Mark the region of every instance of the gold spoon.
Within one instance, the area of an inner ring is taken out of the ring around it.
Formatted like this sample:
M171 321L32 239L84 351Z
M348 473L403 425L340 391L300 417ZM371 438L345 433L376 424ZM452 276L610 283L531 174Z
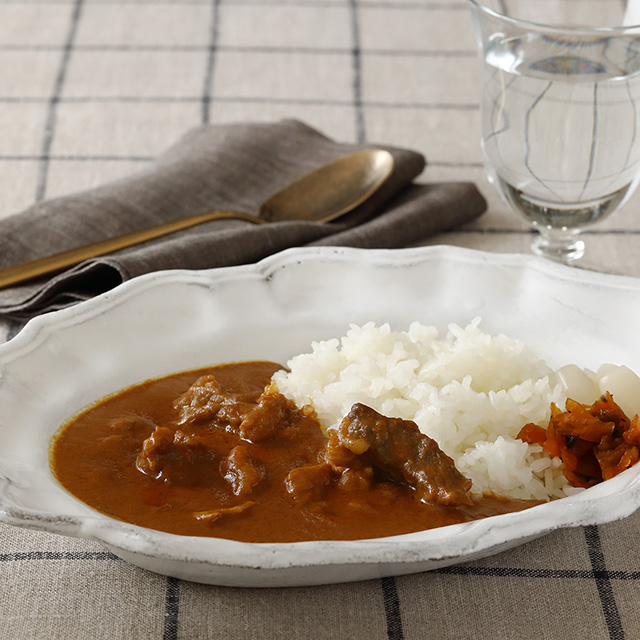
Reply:
M394 161L392 154L385 150L376 149L358 151L328 163L302 176L267 199L260 207L257 216L232 211L216 211L195 215L70 250L0 270L0 289L5 287L72 266L85 260L169 234L173 232L216 219L239 219L255 223L264 223L295 220L302 221L328 222L352 210L367 199L383 184L393 171Z

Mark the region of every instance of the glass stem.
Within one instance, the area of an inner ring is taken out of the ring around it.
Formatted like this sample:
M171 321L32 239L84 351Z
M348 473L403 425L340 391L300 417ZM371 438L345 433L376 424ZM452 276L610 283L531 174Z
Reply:
M539 233L532 242L532 249L535 254L566 264L571 264L583 256L585 251L585 245L583 241L578 239L579 229L540 227L538 229Z

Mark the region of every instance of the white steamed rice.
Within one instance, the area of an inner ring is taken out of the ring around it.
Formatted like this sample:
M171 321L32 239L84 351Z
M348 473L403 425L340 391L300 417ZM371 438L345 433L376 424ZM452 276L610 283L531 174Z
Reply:
M544 425L548 422L551 401L563 407L566 398L554 372L522 343L502 335L490 336L479 329L480 318L463 328L452 323L445 338L440 339L435 328L413 322L407 331L393 331L388 324L352 325L345 337L312 343L312 352L296 356L287 363L291 372L280 371L273 377L280 391L301 406L311 404L326 430L336 426L356 402L364 403L385 415L415 421L423 432L437 441L442 450L452 458L460 471L472 480L474 492L492 492L515 498L547 500L575 493L562 474L560 461L543 453L540 445L529 445L515 438L522 426L530 422Z

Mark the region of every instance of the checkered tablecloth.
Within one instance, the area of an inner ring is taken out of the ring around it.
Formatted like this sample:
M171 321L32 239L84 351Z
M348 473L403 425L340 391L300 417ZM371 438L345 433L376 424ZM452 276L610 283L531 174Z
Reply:
M528 252L531 235L524 223L506 210L485 180L479 144L479 69L470 17L462 0L0 0L0 217L16 213L37 201L101 184L140 169L193 125L244 120L301 119L339 141L388 143L416 149L428 157L424 181L473 180L489 201L489 211L475 223L429 241L499 252ZM618 523L561 531L489 559L422 574L350 584L302 588L257 590L204 586L149 573L121 561L97 544L0 525L0 638L167 638L216 638L483 639L554 639L640 638L640 513ZM620 212L585 234L589 262L627 275L640 276L638 195ZM21 328L17 323L3 322L0 340L7 340Z

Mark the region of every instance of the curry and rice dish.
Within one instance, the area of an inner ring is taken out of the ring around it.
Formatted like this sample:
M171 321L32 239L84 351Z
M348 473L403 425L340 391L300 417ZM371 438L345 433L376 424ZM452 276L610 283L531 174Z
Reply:
M112 517L138 525L177 534L220 537L249 542L284 542L373 538L408 533L525 509L550 499L566 496L625 470L639 460L640 428L637 415L630 420L609 393L597 393L591 405L566 398L566 376L553 372L515 341L482 333L475 322L463 329L453 325L443 341L433 329L416 323L406 332L392 332L388 326L353 327L343 339L314 343L312 352L289 360L288 369L271 362L234 363L175 375L137 385L100 401L64 425L51 441L51 468L62 486L86 504ZM598 381L591 375L592 394Z

